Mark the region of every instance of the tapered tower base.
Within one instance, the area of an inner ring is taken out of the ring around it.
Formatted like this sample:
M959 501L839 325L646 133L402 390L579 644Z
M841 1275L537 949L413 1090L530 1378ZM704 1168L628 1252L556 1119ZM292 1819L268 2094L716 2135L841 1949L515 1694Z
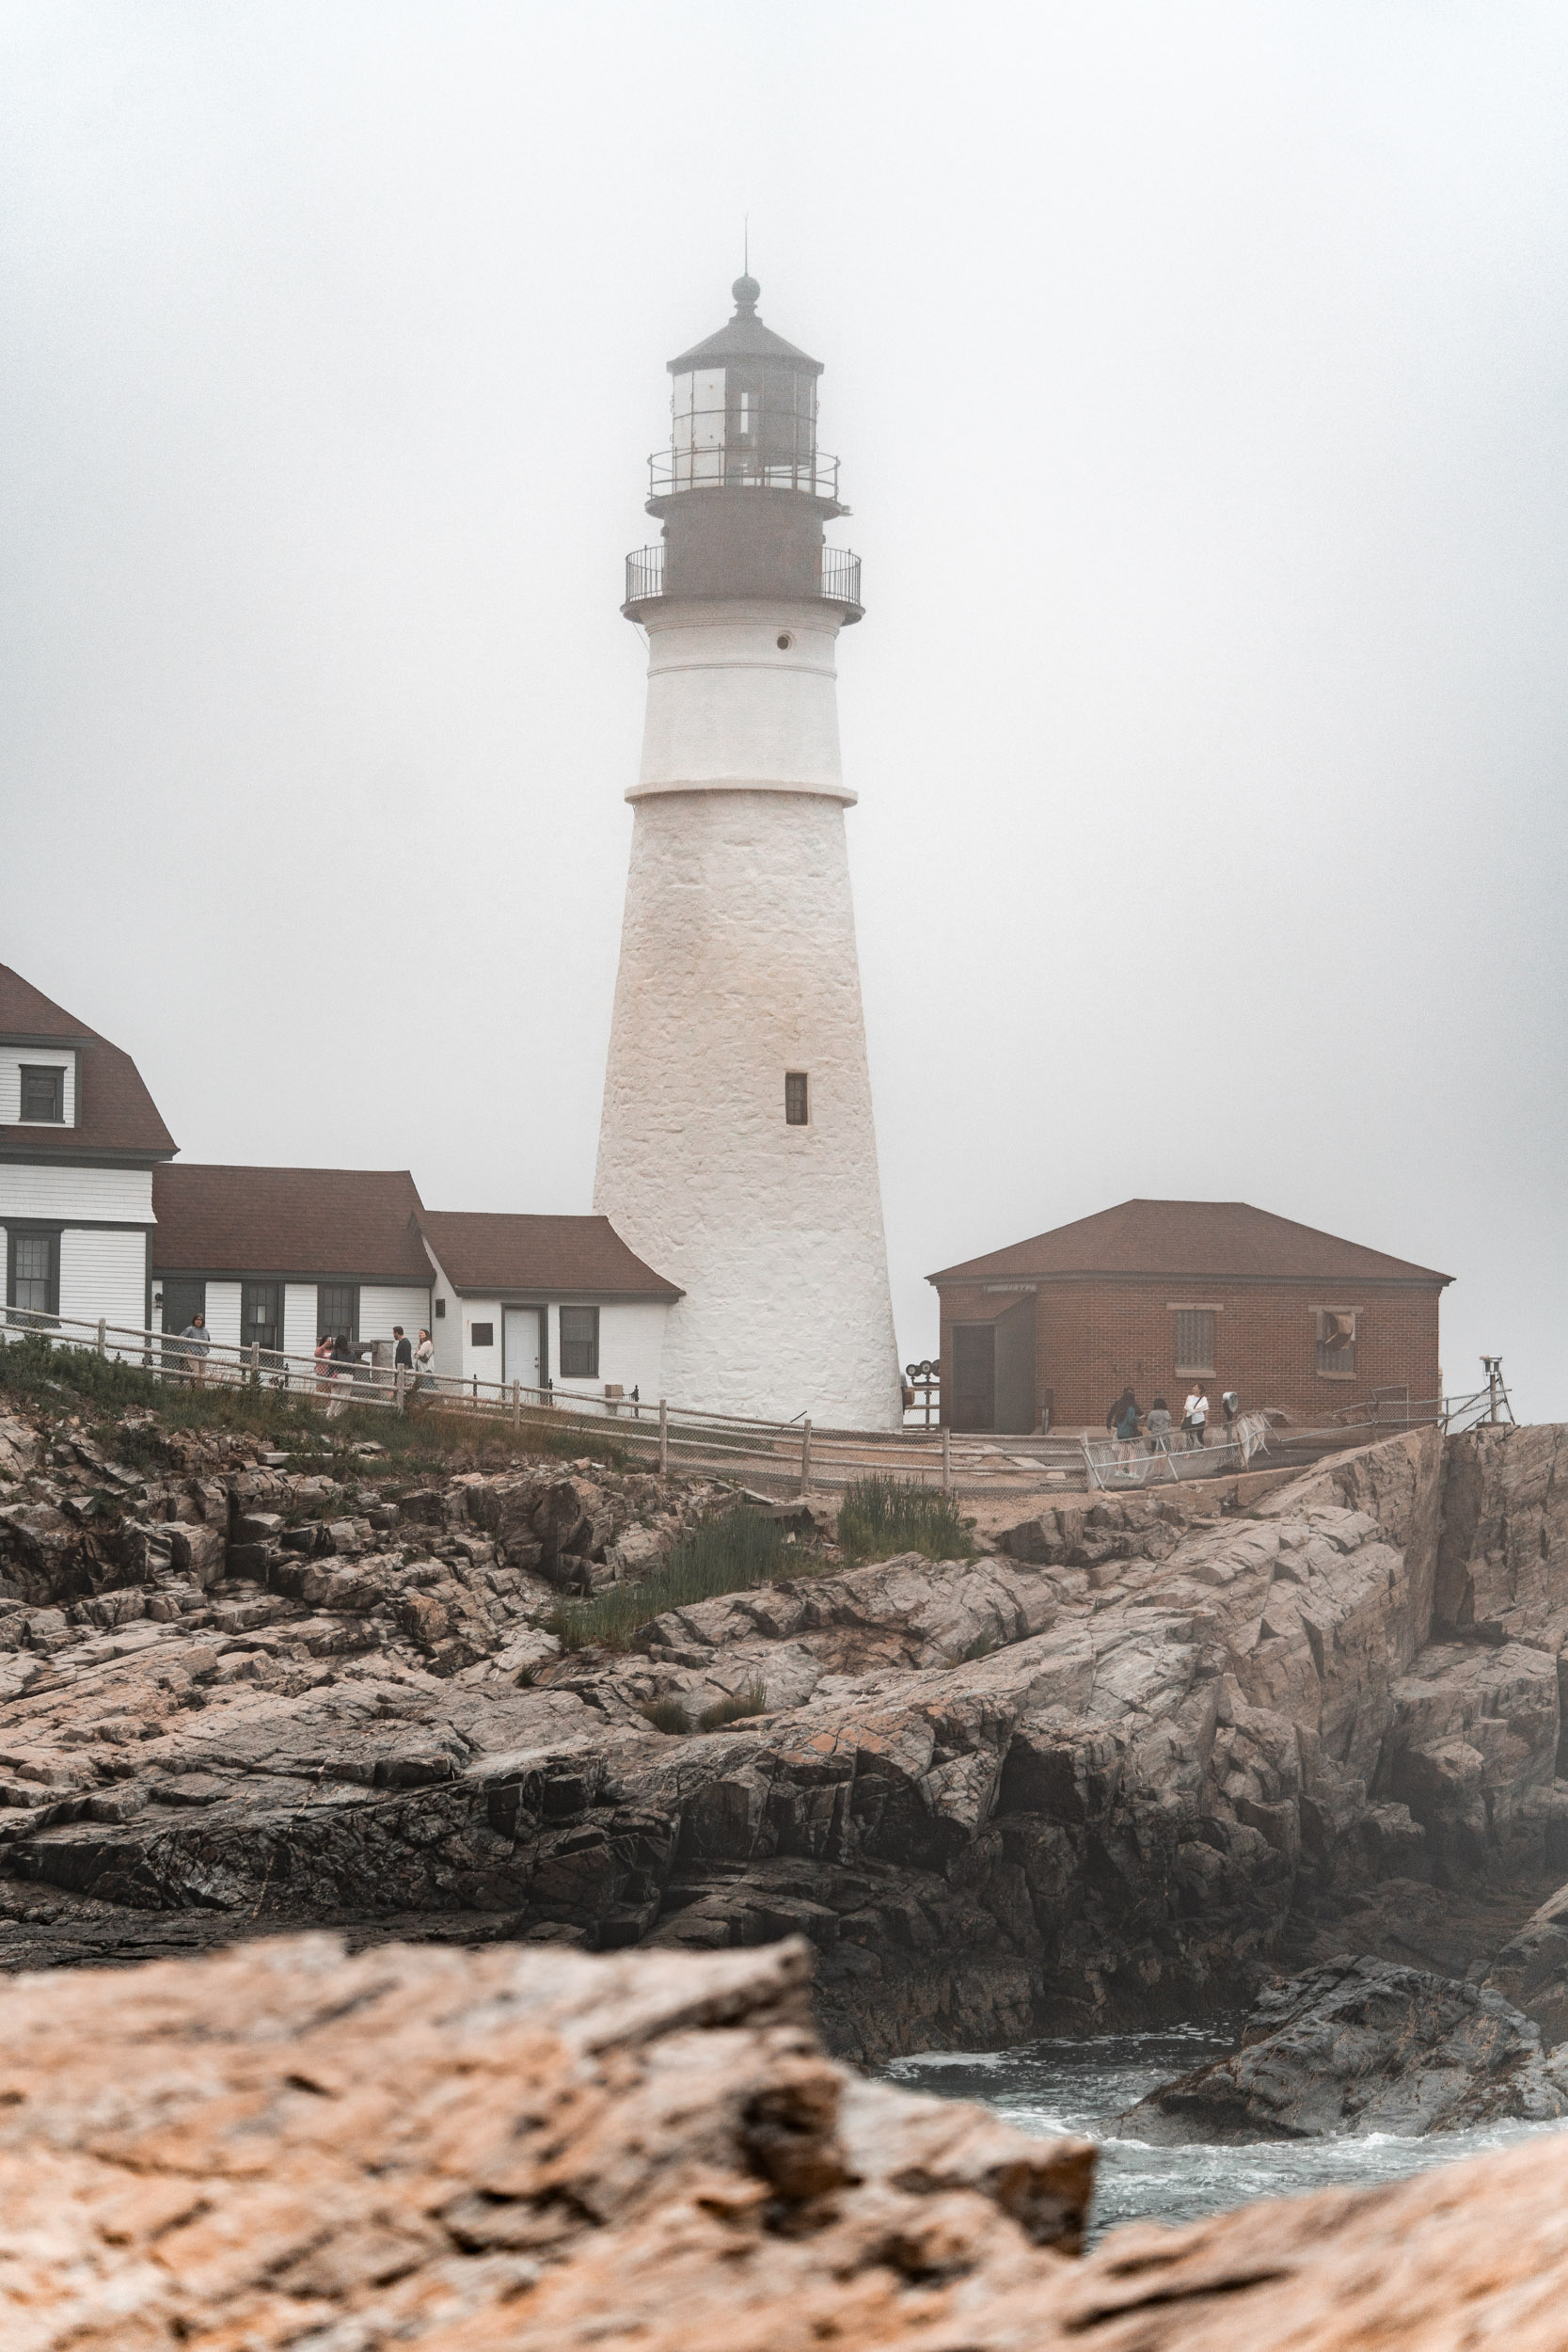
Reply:
M841 800L806 791L660 791L638 803L594 1201L631 1248L683 1286L663 1343L664 1388L673 1402L725 1412L852 1427L896 1427L901 1408ZM786 1123L786 1076L806 1077L807 1123Z

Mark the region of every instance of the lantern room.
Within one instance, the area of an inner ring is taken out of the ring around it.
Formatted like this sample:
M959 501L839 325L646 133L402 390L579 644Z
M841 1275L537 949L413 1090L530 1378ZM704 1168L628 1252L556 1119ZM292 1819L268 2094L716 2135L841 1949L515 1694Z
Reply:
M765 326L756 316L761 286L745 275L731 289L737 308L729 324L668 364L673 380L672 446L650 460L652 499L658 501L694 488L753 487L801 493L837 511L837 459L819 455L816 449L816 394L822 365Z

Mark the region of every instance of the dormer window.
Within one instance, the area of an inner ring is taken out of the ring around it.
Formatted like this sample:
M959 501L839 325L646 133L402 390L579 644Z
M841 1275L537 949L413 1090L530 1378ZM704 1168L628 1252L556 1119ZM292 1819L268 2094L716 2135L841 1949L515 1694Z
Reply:
M63 1068L23 1064L20 1070L20 1119L23 1123L62 1123L65 1118Z

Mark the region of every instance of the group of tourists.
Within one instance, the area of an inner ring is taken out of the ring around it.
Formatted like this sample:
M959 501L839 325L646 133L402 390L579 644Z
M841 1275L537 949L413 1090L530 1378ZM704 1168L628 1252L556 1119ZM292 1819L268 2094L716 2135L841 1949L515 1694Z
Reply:
M351 1400L349 1392L355 1375L356 1350L345 1333L322 1333L314 1350L317 1395L328 1397L327 1418L335 1417L346 1408ZM429 1331L421 1326L417 1343L410 1343L402 1326L393 1326L393 1377L404 1393L434 1389L435 1348Z
M1129 1463L1144 1451L1151 1454L1204 1448L1212 1405L1202 1383L1196 1381L1185 1401L1179 1431L1165 1397L1157 1396L1146 1414L1138 1405L1133 1389L1129 1385L1108 1409L1104 1425L1118 1443L1118 1463ZM1238 1392L1228 1391L1222 1395L1226 1442L1230 1440L1240 1401Z
M327 1417L336 1417L349 1406L358 1351L346 1333L321 1332L313 1351L316 1395L326 1400ZM429 1330L420 1327L416 1343L411 1343L401 1326L393 1327L393 1371L404 1375L400 1385L405 1393L435 1389L435 1348ZM181 1355L173 1359L196 1386L204 1384L212 1343L204 1312L198 1311L179 1336Z

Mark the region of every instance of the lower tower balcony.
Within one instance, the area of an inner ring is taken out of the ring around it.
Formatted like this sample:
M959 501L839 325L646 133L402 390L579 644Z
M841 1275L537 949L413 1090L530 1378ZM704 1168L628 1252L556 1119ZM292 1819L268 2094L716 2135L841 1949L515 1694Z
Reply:
M718 586L670 587L667 545L661 542L629 552L626 559L626 594L622 611L630 619L640 619L642 607L673 594L724 600L740 595L813 595L842 608L847 625L863 617L860 556L849 549L820 547L814 579L803 584L798 580L758 581L753 589L736 580Z

